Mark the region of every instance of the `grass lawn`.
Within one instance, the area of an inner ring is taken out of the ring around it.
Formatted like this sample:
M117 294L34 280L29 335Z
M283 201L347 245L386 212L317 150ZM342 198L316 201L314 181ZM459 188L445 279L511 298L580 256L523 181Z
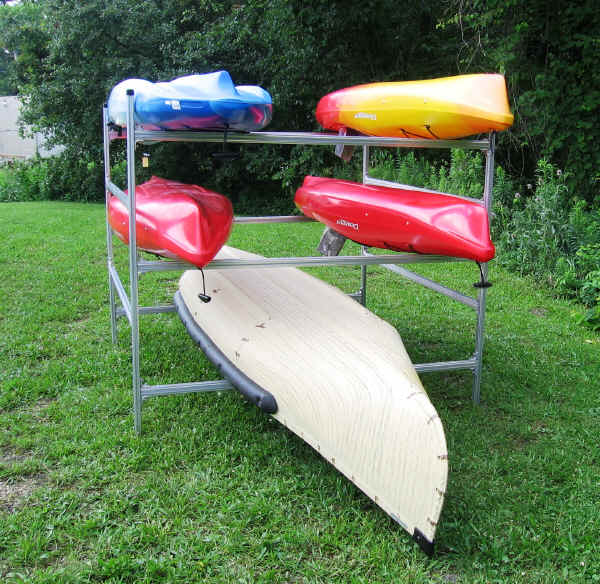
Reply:
M135 435L131 410L129 328L121 319L117 346L110 342L103 206L63 203L14 203L0 205L0 230L8 246L0 261L0 582L290 582L441 582L600 582L600 336L574 324L573 306L491 264L481 407L471 404L471 374L464 372L422 374L423 383L444 424L451 461L446 501L436 536L437 554L429 560L398 525L297 437L244 401L237 392L157 398L144 403L142 436ZM374 267L369 273L368 307L397 327L414 362L468 358L473 351L474 311ZM214 369L204 360L175 315L141 316L142 376L149 384L215 379ZM235 227L230 244L268 255L312 254L322 228L314 224ZM470 294L478 268L468 262L420 266L420 272ZM144 275L141 280L142 303L169 301L177 286L177 273ZM360 271L355 267L312 270L350 292L358 288ZM117 242L119 264L126 266L126 248Z

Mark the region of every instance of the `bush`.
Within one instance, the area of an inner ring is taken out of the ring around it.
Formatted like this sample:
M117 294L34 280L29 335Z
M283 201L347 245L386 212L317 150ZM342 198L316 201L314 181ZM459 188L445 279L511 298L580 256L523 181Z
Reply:
M568 255L571 241L569 224L568 191L566 184L567 175L545 160L540 160L536 171L537 182L533 193L525 196L518 192L514 194L512 215L506 224L499 238L500 261L510 269L522 274L531 274L538 278L546 278L551 281L560 257Z
M104 176L102 166L95 163L79 159L66 152L61 155L45 159L37 157L29 160L6 163L0 170L0 201L4 202L19 201L62 200L88 202L102 200L104 196Z
M575 299L589 309L579 320L596 329L600 328L600 212L587 210L585 201L572 200L567 185L568 175L545 160L538 162L535 190L531 184L531 194L524 196L517 192L514 196L512 209L502 204L503 228L498 239L499 261L510 269L521 274L529 274L550 284L558 294Z
M525 185L524 194L516 191L514 182L500 166L496 166L493 194L492 236L497 245L497 260L509 269L522 275L531 275L549 285L560 295L573 298L588 308L587 312L578 320L600 330L600 211L589 210L586 201L573 199L569 189L569 175L545 160L539 160L537 167L535 184ZM451 150L450 160L430 159L407 152L385 150L374 154L375 166L370 173L378 178L476 198L481 197L484 183L483 159L480 153L461 150Z
M373 157L373 167L369 174L377 178L427 188L438 191L474 198L482 198L485 180L484 167L484 158L480 152L460 149L451 149L449 157L439 154L430 154L422 153L418 156L412 151L407 152L386 149L376 151ZM502 209L508 208L514 192L514 182L500 166L496 164L493 192L494 211L504 216Z
M500 261L511 269L523 274L532 274L540 278L546 278L562 292L566 292L569 288L580 288L588 273L600 267L600 215L597 211L587 212L585 201L572 201L567 185L568 175L545 160L540 160L537 170L537 183L531 194L524 196L517 192L514 196L513 203L499 239Z
M381 149L376 151L372 158L373 167L369 173L374 177L399 183L416 186L449 193L477 198L481 198L483 190L484 178L481 153L457 149L451 150L449 157L438 154L407 152L400 150Z
M579 322L588 325L594 330L600 330L600 270L594 270L586 275L580 290L580 297L583 303L588 306L588 310L579 318ZM600 262L600 253L596 257ZM599 265L597 261L596 265Z
M42 200L46 197L43 187L43 178L47 171L47 162L39 158L31 161L10 161L4 164L0 169L0 201L4 202L27 201Z

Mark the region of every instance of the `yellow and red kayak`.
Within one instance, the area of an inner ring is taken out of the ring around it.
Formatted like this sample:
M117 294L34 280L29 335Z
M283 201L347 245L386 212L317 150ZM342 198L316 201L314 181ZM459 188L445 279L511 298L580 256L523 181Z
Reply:
M445 139L461 138L477 134L505 130L513 124L513 115L509 108L505 78L498 74L473 74L419 81L370 83L339 90L324 96L317 105L316 114L317 121L326 129L337 131L344 128L349 128L367 135L412 138Z

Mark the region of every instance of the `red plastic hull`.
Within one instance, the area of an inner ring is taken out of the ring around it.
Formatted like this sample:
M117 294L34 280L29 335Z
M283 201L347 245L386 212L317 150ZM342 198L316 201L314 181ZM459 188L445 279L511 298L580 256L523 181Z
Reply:
M149 181L136 187L136 243L139 248L154 254L171 258L182 259L200 267L210 262L229 237L233 220L233 212L231 202L224 196L195 185L185 184L156 177L152 177ZM109 223L119 238L125 243L129 244L129 229L127 209L116 197L110 196L108 211Z
M486 209L479 203L462 199L455 196L406 188L394 188L365 185L344 180L307 176L301 188L296 192L295 203L304 214L323 223L349 239L367 246L393 250L464 258L482 262L490 261L496 253L489 234L489 222Z

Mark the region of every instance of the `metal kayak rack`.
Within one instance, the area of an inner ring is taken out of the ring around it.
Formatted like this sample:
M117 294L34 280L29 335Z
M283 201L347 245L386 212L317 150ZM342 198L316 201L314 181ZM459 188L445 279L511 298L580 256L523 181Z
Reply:
M134 424L136 432L142 432L142 403L152 397L195 392L226 391L234 388L228 380L219 380L185 383L149 385L143 382L140 373L140 316L145 314L175 312L175 305L141 306L138 299L139 279L144 273L159 271L179 271L197 268L185 262L170 260L148 260L141 257L136 244L135 203L136 198L135 161L135 146L164 142L224 143L224 132L200 131L150 131L136 127L134 119L134 91L128 90L127 129L117 129L109 123L107 105L103 109L103 132L105 173L107 260L111 326L113 343L117 342L117 319L124 316L130 324ZM488 265L480 264L482 286L478 286L476 297L469 296L406 269L403 265L410 264L467 261L461 258L403 253L372 254L363 246L361 255L301 257L282 257L245 260L227 259L211 261L204 270L288 266L306 267L327 265L336 266L361 265L361 287L354 297L364 305L366 301L368 265L379 265L400 276L446 296L473 309L476 314L475 347L471 357L461 360L415 364L418 373L455 370L469 370L473 373L472 400L478 405L480 397L483 355ZM486 139L470 140L434 140L342 135L312 132L261 132L227 133L227 142L232 143L362 147L363 184L397 187L408 186L377 179L369 175L369 148L374 147L425 149L446 149L455 148L481 151L485 153L485 179L482 200L476 199L491 213L494 170L495 136L492 132ZM129 211L129 286L127 290L115 265L113 247L113 233L108 221L108 202L111 195L117 196ZM127 193L111 180L110 146L112 141L123 138L126 131ZM297 216L235 218L235 222L240 224L263 223L287 223L310 220Z

